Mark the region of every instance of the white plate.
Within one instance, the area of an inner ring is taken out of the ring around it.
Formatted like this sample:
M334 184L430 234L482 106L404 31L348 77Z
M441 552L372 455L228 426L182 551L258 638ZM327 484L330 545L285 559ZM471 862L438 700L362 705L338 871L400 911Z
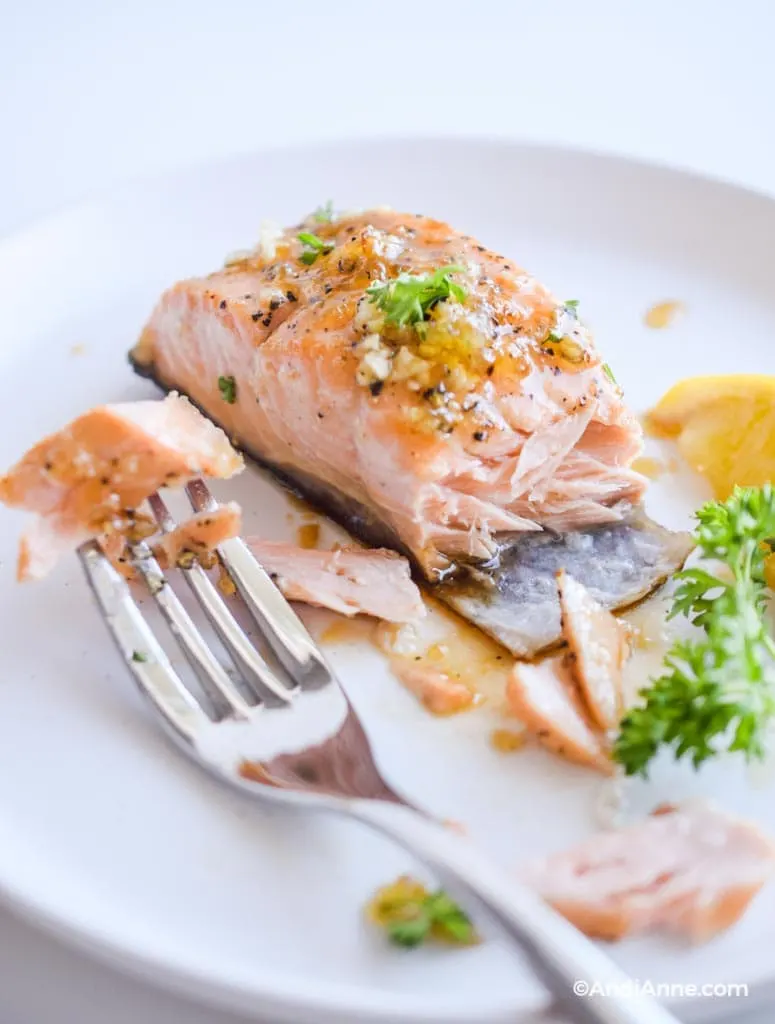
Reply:
M540 990L495 942L473 950L396 952L362 922L360 908L373 887L414 866L389 845L357 827L251 806L224 792L171 749L139 702L88 599L74 558L41 586L16 587L12 576L20 517L2 511L0 534L3 672L0 723L0 886L11 904L114 962L205 999L296 1021L314 1014L317 1021L504 1022L541 1002ZM3 425L0 466L8 465L30 441L94 403L154 395L152 386L133 377L124 358L159 291L177 277L214 268L227 252L254 242L261 218L290 223L329 197L350 208L385 203L446 218L527 266L563 296L577 298L634 407L643 409L680 376L700 372L773 370L775 204L765 197L688 175L583 153L480 141L345 143L263 154L127 187L110 197L62 213L5 242L0 249L0 279L7 283L0 310ZM486 741L495 716L486 710L442 721L429 718L389 675L373 650L342 647L331 654L365 722L389 779L441 815L460 820L504 863L560 847L590 832L597 779L537 751L498 756ZM741 925L708 946L692 950L660 938L624 943L612 952L635 977L662 982L763 982L774 975L775 901L772 888L760 896ZM635 798L641 806L699 791L775 827L771 787L753 783L733 761L696 776L665 763ZM250 525L272 537L292 535L285 498L252 472L221 491L260 509ZM702 491L670 480L655 493L656 512L679 526ZM649 304L673 297L686 303L686 314L669 330L649 331L641 319ZM720 999L701 1010L726 1009Z

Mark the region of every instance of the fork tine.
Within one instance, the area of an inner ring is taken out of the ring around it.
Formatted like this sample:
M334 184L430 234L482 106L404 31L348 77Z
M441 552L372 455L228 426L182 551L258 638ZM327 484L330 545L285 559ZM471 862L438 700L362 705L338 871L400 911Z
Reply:
M78 553L84 571L107 626L127 666L130 670L142 694L151 701L178 735L190 742L209 718L178 676L142 615L133 598L126 582L105 557L96 541L87 542L80 547Z
M322 686L332 681L333 677L324 659L307 631L288 603L241 539L234 538L219 545L218 552L241 595L278 659L293 680L306 689ZM215 511L218 505L201 478L186 484L186 491L194 511Z
M292 693L267 663L243 631L207 574L200 565L194 564L189 568L181 568L184 577L239 671L254 693L268 705L287 704L292 698ZM154 494L148 500L157 523L164 532L171 532L175 527L175 522L163 500L158 494Z
M172 588L168 585L150 548L143 540L131 546L133 566L144 580L152 596L174 636L218 713L244 719L249 717L253 709L247 703L209 647Z

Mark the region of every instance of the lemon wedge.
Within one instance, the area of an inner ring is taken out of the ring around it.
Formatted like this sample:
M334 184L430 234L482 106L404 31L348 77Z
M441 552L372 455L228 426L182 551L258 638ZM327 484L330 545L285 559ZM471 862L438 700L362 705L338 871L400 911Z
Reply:
M717 498L724 501L735 486L759 486L775 480L775 376L749 374L689 377L674 385L647 416L646 428L654 436L674 438L684 459L709 481Z

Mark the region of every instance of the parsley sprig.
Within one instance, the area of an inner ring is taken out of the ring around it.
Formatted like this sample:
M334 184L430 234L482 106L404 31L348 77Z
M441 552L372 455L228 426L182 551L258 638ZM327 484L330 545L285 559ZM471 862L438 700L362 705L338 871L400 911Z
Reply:
M736 488L726 502L710 502L698 510L695 535L701 559L726 565L723 577L700 565L676 574L679 581L669 618L682 614L704 632L700 639L677 641L666 656L662 674L641 692L642 702L623 718L613 754L628 774L647 774L648 765L661 747L672 748L676 758L690 757L695 767L724 750L742 752L748 760L763 756L766 738L775 715L775 645L764 620L766 593L764 566L775 532L775 493L769 484L761 488Z
M415 325L425 320L433 307L440 302L452 298L461 303L466 299L465 287L450 279L452 274L464 271L464 267L452 264L424 274L401 273L397 278L370 286L366 293L385 316L386 321L399 327Z
M302 246L302 251L299 258L305 265L312 265L320 255L324 255L332 251L334 247L334 243L326 242L317 235L310 232L300 232L297 237Z

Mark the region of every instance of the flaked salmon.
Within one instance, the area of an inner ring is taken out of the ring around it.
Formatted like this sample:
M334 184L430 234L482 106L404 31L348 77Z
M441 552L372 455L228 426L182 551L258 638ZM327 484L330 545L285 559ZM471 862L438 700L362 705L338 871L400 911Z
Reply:
M537 664L518 662L514 665L506 687L506 697L510 710L539 742L553 752L570 761L593 768L606 774L611 774L613 769L603 738L590 719L581 701L568 659L560 655L548 658Z
M623 607L651 590L681 563L685 547L630 513L647 483L630 465L641 448L641 432L572 301L561 302L525 270L444 223L424 216L376 210L323 220L311 218L209 276L182 281L164 293L130 357L138 371L189 395L248 452L369 544L406 552L430 583L477 566L463 593L448 585L438 595L522 656L555 642L560 632L556 588L534 629L521 628L519 557L525 538L583 534L587 549L571 571L586 584L585 563L606 560L613 545L618 561L594 595L608 607ZM645 528L649 543L638 542Z
M448 715L467 709L475 702L476 692L464 683L454 679L441 667L424 662L419 663L410 658L395 655L390 658L391 669L403 685L418 698L427 710L437 715Z
M617 619L594 599L588 590L562 569L557 577L561 608L563 635L568 644L572 674L587 710L595 724L604 730L614 729L618 724L624 705L622 675L624 665L630 652L630 632L626 624Z
M190 517L153 543L153 552L158 562L162 567L175 566L185 568L196 562L209 568L214 562L214 553L216 548L225 541L240 536L242 517L240 506L233 502L228 502L211 511L201 511Z
M326 608L347 616L363 614L394 623L412 622L425 615L425 609L419 589L411 579L408 561L392 550L343 547L330 551L308 549L285 543L269 541L253 537L247 541L257 559L287 599Z
M707 803L662 808L643 821L618 830L601 832L572 849L527 865L521 876L573 924L589 936L612 940L639 932L658 929L682 933L697 941L705 941L736 922L775 868L775 844L754 825L727 814Z
M629 629L595 600L587 589L575 580L563 569L556 574L562 616L562 637L568 645L568 651L534 664L515 663L507 683L506 696L510 709L542 744L566 759L595 768L608 774L612 772L609 733L618 724L623 704L622 669L629 652Z
M33 446L0 481L0 502L35 514L35 520L22 536L17 571L20 580L41 578L54 567L60 557L91 537L119 535L136 539L156 532L152 521L136 511L147 497L162 486L179 486L198 476L227 478L242 470L243 462L221 430L202 416L188 400L172 393L163 401L144 401L106 405L91 410Z

